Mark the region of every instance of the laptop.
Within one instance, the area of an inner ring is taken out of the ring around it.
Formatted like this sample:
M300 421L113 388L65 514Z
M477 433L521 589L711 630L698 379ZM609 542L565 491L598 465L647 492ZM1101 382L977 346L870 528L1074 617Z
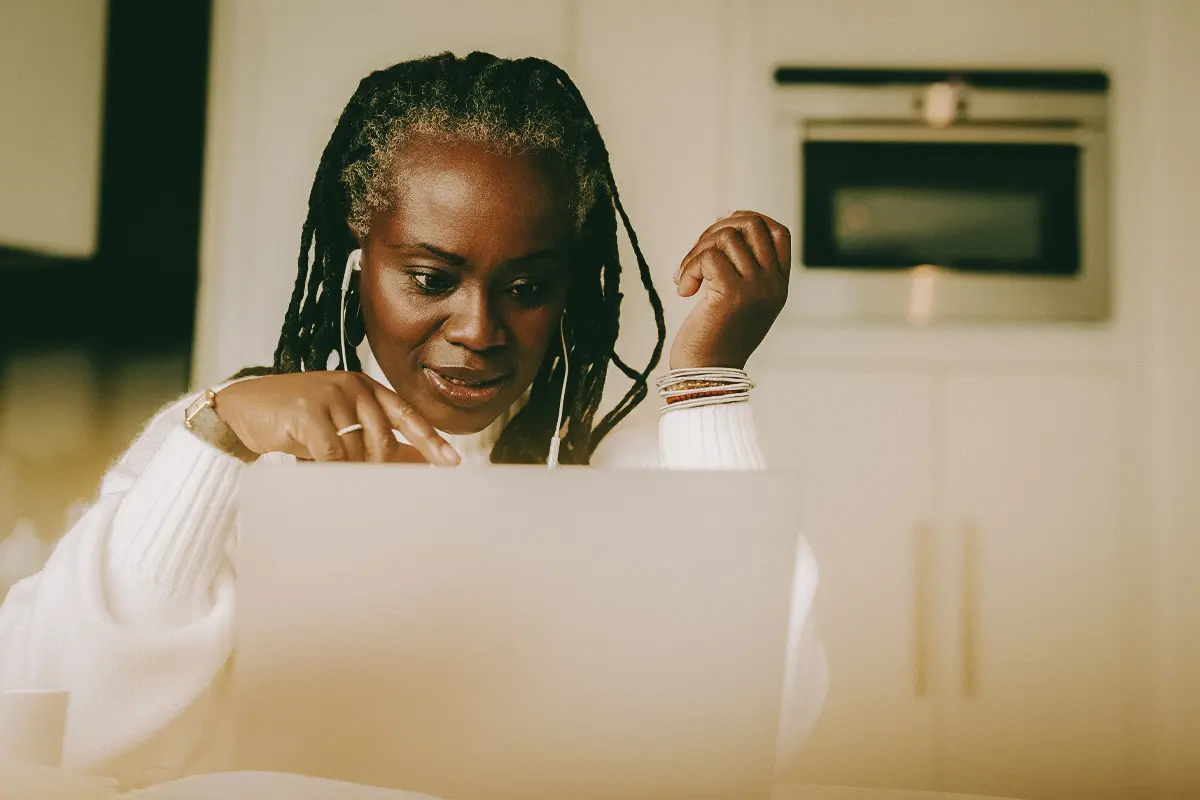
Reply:
M288 772L424 793L449 800L764 800L771 795L800 519L796 478L780 472L687 472L521 467L434 469L424 465L252 466L241 485L237 556L238 608L233 676L239 769Z

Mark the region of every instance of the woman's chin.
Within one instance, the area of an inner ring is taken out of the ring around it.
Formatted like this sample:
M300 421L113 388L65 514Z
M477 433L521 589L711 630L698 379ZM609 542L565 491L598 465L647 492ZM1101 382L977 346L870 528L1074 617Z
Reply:
M417 408L418 413L438 430L443 433L457 436L478 434L490 426L503 412L508 406L500 402L493 405L470 409L464 409L439 401L425 403L423 408Z

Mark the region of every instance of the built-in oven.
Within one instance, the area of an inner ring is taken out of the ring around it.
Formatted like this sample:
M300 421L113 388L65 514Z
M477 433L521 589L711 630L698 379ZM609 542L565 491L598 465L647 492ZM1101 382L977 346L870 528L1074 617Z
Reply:
M1096 73L952 73L806 70L778 71L777 116L784 123L793 152L789 174L798 212L792 226L800 270L789 305L790 311L810 320L1003 322L1012 321L1100 321L1110 316L1106 107L1107 79Z

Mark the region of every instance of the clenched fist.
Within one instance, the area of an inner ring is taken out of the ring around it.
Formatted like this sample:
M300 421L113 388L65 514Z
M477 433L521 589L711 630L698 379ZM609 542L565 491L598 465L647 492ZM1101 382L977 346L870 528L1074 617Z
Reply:
M675 276L679 294L684 297L699 295L698 301L686 318L673 343L670 355L670 368L720 367L743 368L750 356L762 341L786 302L790 271L791 236L787 227L764 215L749 211L739 211L711 225L683 260Z

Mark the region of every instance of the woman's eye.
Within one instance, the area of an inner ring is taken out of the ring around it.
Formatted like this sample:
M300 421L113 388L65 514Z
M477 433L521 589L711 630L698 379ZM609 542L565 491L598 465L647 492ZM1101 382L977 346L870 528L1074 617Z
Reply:
M448 293L453 287L453 281L443 273L435 271L413 271L408 274L421 292L431 295L438 295Z
M543 285L530 279L523 279L510 284L508 291L511 297L520 302L525 303L533 303L539 300L544 291Z

